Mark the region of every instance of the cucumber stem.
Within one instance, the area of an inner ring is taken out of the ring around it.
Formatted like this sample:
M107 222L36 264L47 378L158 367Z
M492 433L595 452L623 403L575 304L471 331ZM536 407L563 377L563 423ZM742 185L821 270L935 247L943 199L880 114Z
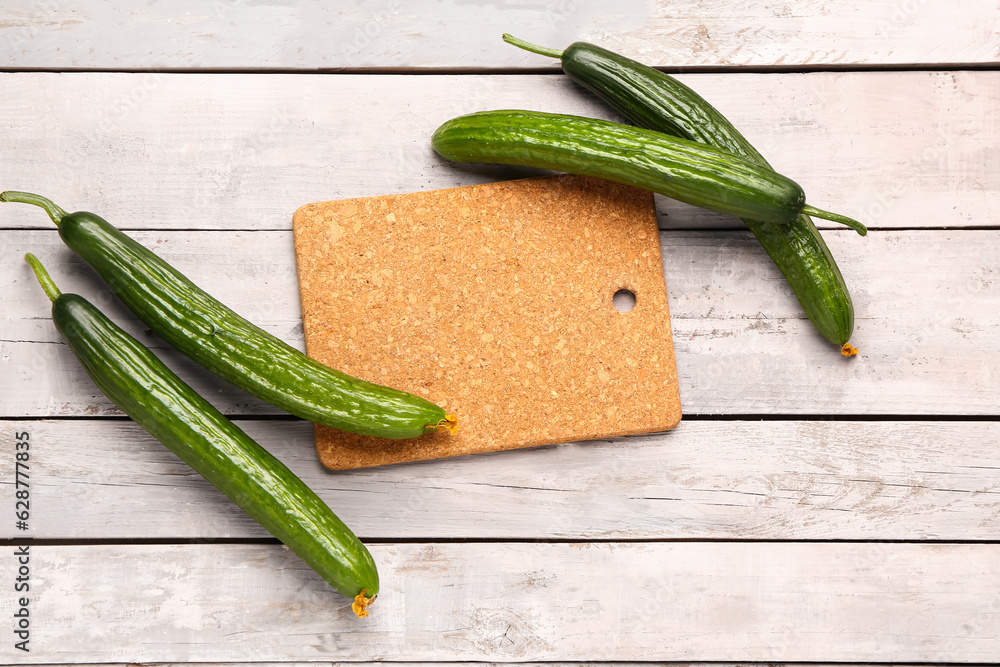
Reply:
M29 264L42 288L50 300L54 302L61 294L61 293L39 260L31 253L25 254L25 261Z
M515 37L505 32L502 37L504 41L524 50L545 56L561 59L564 51L535 45Z
M27 203L43 208L55 224L59 225L63 217L67 215L65 211L48 199L31 193L16 191L5 191L0 194L0 201L7 202Z
M843 224L856 231L859 235L866 236L867 232L866 226L862 223L849 217L815 208L807 204L803 208L801 213L827 220Z

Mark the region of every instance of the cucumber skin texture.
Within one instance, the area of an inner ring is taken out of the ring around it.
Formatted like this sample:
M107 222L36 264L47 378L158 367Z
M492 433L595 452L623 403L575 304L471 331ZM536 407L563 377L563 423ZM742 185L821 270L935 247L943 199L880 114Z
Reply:
M130 417L238 505L288 547L344 596L355 597L364 589L366 597L374 597L379 591L378 573L370 553L354 534L305 483L216 409L164 365L155 355L115 324L83 297L65 292L52 303L53 322L100 390Z
M562 68L568 76L609 103L629 120L641 127L716 146L765 167L770 167L766 160L722 114L693 90L669 75L603 48L583 42L575 42L562 53ZM790 223L780 226L748 217L744 222L785 276L804 311L819 333L831 342L841 345L849 341L854 330L854 307L844 279L827 245L809 216L803 214Z
M118 298L153 331L191 359L253 395L296 416L337 429L384 438L413 438L427 432L427 428L446 420L446 412L437 405L409 393L357 379L315 361L230 310L152 252L95 214L79 212L64 216L58 226L62 240L98 272Z
M457 161L489 162L533 166L607 179L649 190L698 206L722 213L767 220L779 225L794 220L806 202L803 190L793 181L773 171L748 162L722 150L662 133L601 120L568 115L516 110L499 110L474 113L449 120L437 129L432 138L432 146L443 157Z

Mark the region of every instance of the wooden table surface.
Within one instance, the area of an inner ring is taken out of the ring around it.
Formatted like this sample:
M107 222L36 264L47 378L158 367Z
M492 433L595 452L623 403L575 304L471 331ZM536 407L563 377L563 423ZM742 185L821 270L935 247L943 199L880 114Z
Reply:
M105 0L8 1L0 11L0 188L44 193L66 208L99 211L253 321L301 348L303 341L291 232L291 213L304 202L441 188L534 174L530 169L453 166L431 153L428 136L448 117L480 109L514 107L618 118L559 72L556 62L503 44L502 31L560 49L576 39L595 42L675 73L725 113L779 170L802 183L814 204L864 219L872 230L865 239L834 225L821 227L854 296L858 357L844 360L810 325L781 275L740 221L657 198L684 419L673 432L335 473L317 464L310 424L283 415L193 366L148 333L67 248L39 209L4 204L0 355L0 663L472 663L674 662L1000 663L1000 4L995 0L722 2L718 0L504 3L360 0L349 7L305 0L180 2L127 6ZM354 619L349 602L101 396L53 329L46 299L21 258L29 250L42 258L62 288L89 296L308 482L369 545L379 566L384 588L368 619ZM30 509L26 530L17 528L15 481L18 442L30 441Z

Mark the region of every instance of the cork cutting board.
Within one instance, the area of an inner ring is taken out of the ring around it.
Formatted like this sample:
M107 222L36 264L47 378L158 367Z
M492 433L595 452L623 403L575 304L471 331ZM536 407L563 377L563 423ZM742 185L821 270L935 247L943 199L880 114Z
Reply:
M655 210L651 193L604 181L568 175L494 183L427 192L315 203L304 206L294 214L294 233L307 354L356 377L420 394L459 416L458 433L435 432L410 440L378 439L316 426L316 451L326 468L344 469L671 429L680 421L681 410ZM619 289L633 292L636 305L623 313L612 302Z

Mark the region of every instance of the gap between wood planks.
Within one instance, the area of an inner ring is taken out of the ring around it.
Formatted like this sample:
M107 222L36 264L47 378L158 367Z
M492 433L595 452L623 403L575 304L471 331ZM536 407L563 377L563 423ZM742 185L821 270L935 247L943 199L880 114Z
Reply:
M548 538L456 537L441 537L375 538L359 535L359 539L368 545L443 544L612 544L673 544L677 543L712 544L844 544L986 545L1000 544L1000 540L915 539L790 538L786 539L748 538L742 539L732 538ZM38 546L96 546L119 545L155 546L202 544L209 545L282 545L277 538L180 538L0 538L0 546L7 547L27 545Z
M235 228L222 230L199 227L184 228L172 227L143 227L139 228L120 225L118 229L123 232L162 233L197 233L209 231L222 231L235 233L288 232L288 228ZM996 225L967 225L920 227L867 227L868 233L877 232L893 233L935 231L1000 231L1000 224ZM682 226L660 227L659 232L664 233L711 232L730 233L736 231L749 231L745 225L733 224L732 226L718 227L696 226ZM24 226L14 227L0 226L0 232L47 231L54 229L51 225L41 224L37 226ZM845 228L840 226L817 225L820 231L843 232Z
M200 68L68 68L46 67L0 67L0 73L61 73L65 74L86 73L154 73L177 74L245 74L370 75L407 75L411 76L432 75L562 75L562 70L557 66L546 68L459 68L437 67L412 68L402 67L367 68ZM771 74L834 72L888 72L913 71L1000 71L1000 62L993 63L878 64L779 65L765 66L689 66L671 67L661 66L653 68L668 74L702 73L707 74L724 73Z
M847 422L855 421L870 422L1000 422L1000 415L928 414L827 414L823 413L811 414L792 413L786 414L742 414L684 413L683 421L741 421L764 422L794 421ZM127 422L131 421L126 415L79 415L33 416L19 415L21 416L0 416L0 423L10 421L116 421ZM231 413L225 415L232 420L263 421L278 421L299 422L298 418L291 415L281 414L249 414ZM653 433L617 436L613 439L638 438L656 434ZM20 341L0 341L6 343Z

